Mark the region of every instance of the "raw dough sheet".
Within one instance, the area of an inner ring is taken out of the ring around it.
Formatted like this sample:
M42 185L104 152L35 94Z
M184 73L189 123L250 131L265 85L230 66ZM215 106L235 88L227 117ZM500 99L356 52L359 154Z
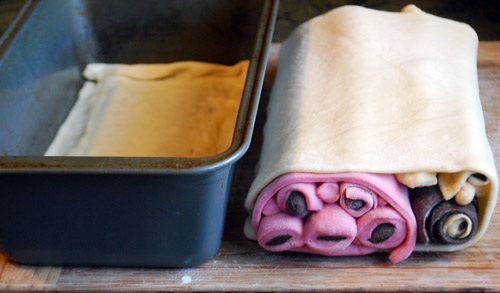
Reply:
M116 156L139 157L207 157L222 153L230 147L248 66L248 61L241 61L233 66L229 66L191 61L184 61L167 64L135 65L100 64L89 64L84 71L84 76L87 80L81 90L77 101L46 152L45 156Z

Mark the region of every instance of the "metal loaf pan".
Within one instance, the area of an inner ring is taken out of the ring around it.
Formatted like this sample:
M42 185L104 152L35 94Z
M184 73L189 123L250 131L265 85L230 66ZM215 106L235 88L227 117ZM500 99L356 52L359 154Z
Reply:
M279 0L226 1L184 0L106 0L40 0L28 2L0 40L0 250L11 260L27 264L174 267L190 267L201 263L215 254L220 246L233 167L235 163L248 149L252 133ZM232 65L243 58L251 60L231 148L215 157L198 158L42 157L76 99L83 80L81 73L86 64L92 62L119 63L164 63L182 60L195 60Z

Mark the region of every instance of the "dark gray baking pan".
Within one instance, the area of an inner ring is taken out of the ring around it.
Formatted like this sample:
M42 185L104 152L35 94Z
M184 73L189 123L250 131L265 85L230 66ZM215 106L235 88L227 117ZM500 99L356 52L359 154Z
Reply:
M10 260L29 264L170 267L190 267L201 263L214 255L220 247L233 166L249 147L279 0L209 0L105 0L41 0L28 2L0 40L0 249ZM197 158L42 157L76 99L83 82L81 72L86 64L92 62L119 63L164 63L182 60L194 60L226 64L232 64L244 59L251 60L231 148L215 157Z

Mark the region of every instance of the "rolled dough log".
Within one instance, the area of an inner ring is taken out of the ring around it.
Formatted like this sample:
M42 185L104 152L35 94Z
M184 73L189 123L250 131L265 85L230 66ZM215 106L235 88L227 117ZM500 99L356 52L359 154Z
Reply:
M458 174L465 172L484 176L486 184L479 186L477 233L466 243L455 245L417 245L416 250L447 251L461 249L476 242L485 232L496 204L498 192L498 179L492 153L487 140L479 94L476 62L478 37L469 25L427 14L414 6L407 6L402 13L377 11L355 6L343 6L300 25L282 45L275 82L270 99L262 149L256 175L245 202L245 207L251 215L257 197L269 183L285 174L299 172L332 174L342 172L358 172L399 174L412 173L428 180L427 174ZM468 194L463 194L462 199L466 202Z

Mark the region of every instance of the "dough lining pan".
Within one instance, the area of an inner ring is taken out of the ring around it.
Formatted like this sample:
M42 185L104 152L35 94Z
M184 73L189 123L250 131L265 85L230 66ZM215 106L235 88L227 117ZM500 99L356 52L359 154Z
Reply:
M87 0L29 0L0 40L0 250L11 260L27 264L172 267L190 267L202 263L216 253L220 245L234 164L247 150L252 135L278 4L275 0L242 1L160 0L113 0L109 1ZM211 157L197 158L163 157L43 157L44 153L75 101L84 81L81 73L87 63L168 63L182 60L191 60L231 65L241 60L250 60L247 76L231 145L227 151Z

